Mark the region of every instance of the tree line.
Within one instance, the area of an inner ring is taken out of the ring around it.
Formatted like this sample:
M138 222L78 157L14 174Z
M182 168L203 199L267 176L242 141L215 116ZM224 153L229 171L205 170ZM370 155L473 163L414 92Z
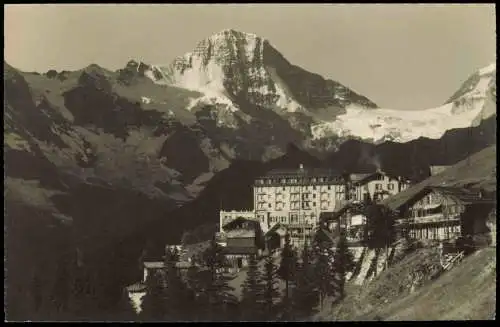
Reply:
M230 284L230 278L224 273L225 259L223 248L213 239L209 247L200 256L200 265L194 264L182 273L176 266L180 255L175 251L166 253L164 269L157 274L151 274L146 281L147 292L143 299L141 313L137 315L125 290L117 305L101 300L106 292L102 279L113 280L114 269L120 269L118 262L109 262L106 271L96 272L94 267L79 267L64 260L57 264L56 277L50 301L41 301L41 281L36 274L30 287L34 309L41 314L47 304L57 309L49 315L43 314L43 318L52 319L84 320L101 319L109 320L150 321L285 321L307 320L327 305L341 301L345 296L346 274L353 269L353 256L349 250L345 232L341 233L336 245L323 233L319 227L314 234L311 242L298 251L291 246L289 234L285 235L285 244L278 259L270 255L259 258L249 257L246 277L241 286L241 298L236 297ZM364 241L368 248L387 248L395 238L393 214L384 207L376 204L366 204L359 208L367 217Z
M270 254L259 259L256 255L249 256L246 274L246 279L242 282L240 300L233 294L234 289L229 284L230 278L224 273L225 259L222 247L213 240L202 256L202 265L191 264L185 276L181 276L181 272L175 265L179 257L175 252L167 251L165 258L165 268L147 277L146 286L146 294L143 299L141 311L136 320L151 321L287 321L308 320L319 310L325 306L327 298L331 298L335 302L340 301L345 295L345 286L346 274L353 266L353 257L348 248L345 237L343 233L335 249L332 240L322 236L318 229L310 245L305 244L299 253L291 246L289 234L285 235L285 244L278 259ZM280 291L280 284L284 284L284 289Z

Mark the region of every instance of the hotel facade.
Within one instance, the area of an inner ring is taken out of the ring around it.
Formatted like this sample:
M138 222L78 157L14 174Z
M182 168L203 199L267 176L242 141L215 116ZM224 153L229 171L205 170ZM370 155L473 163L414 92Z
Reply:
M343 175L328 169L305 169L301 164L298 169L287 169L273 170L255 180L253 187L253 210L243 211L220 211L220 235L224 235L224 226L239 217L257 221L265 236L275 232L278 224L287 230L290 235L292 245L301 248L305 241L309 240L314 229L318 226L322 213L337 211L351 201L355 202L365 198L365 193L375 193L375 188L387 188L390 194L396 193L407 187L400 180L386 177L383 173L379 172L363 175L362 179L355 176L360 174ZM369 178L373 175L382 177Z

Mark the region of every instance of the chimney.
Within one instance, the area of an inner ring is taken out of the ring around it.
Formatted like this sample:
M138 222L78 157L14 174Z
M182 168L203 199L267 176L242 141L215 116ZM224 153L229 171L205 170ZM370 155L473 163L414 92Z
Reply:
M303 164L300 164L299 167L300 170L303 170L304 168Z

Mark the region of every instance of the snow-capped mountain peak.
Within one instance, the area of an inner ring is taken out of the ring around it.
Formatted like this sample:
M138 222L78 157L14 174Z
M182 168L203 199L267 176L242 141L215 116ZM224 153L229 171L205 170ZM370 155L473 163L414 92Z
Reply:
M475 72L446 103L438 107L419 110L397 110L380 108L372 111L368 111L353 107L347 108L346 113L337 117L335 121L320 122L312 126L313 139L320 139L333 135L354 136L379 142L389 140L399 142L407 142L422 137L438 139L448 130L458 128L465 128L478 125L481 121L488 118L496 113L496 64L491 64Z
M229 128L233 130L241 128L241 124L235 122L243 116L248 124L252 120L247 109L260 109L272 111L304 135L305 142L339 137L346 138L353 137L380 142L387 140L407 142L420 137L440 138L448 129L470 127L496 113L496 64L494 63L476 71L445 104L434 108L409 111L378 108L376 104L339 83L306 71L292 64L264 38L251 33L246 33L230 29L225 29L200 41L192 51L176 58L169 65L153 65L144 70L144 74L156 83L170 85L199 92L201 96L191 99L186 109L191 112L197 108L211 108L211 117L217 117L217 126Z
M310 108L326 108L332 106L344 107L348 104L354 103L371 108L376 107L374 103L348 89L339 83L332 81L325 80L318 75L310 73L296 66L291 65L271 44L268 40L251 33L246 33L230 29L225 29L199 42L193 51L178 57L169 65L153 65L146 74L150 78L157 83L171 85L201 92L207 94L212 103L233 101L234 106L239 107L234 98L244 99L249 104L277 111L278 113L301 112L308 114Z

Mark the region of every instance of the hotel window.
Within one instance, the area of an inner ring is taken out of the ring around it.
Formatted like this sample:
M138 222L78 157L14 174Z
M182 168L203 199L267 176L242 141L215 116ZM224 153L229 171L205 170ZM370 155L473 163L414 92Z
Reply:
M313 183L315 183L316 182L316 178L312 178L311 181Z
M382 190L382 184L380 183L376 183L375 185L375 189L378 190Z
M283 187L282 190L285 191L285 187Z
M268 204L268 208L271 208L272 207L271 204Z
M329 184L328 186L328 190L331 190L331 186Z
M313 190L316 190L316 186L313 186Z

